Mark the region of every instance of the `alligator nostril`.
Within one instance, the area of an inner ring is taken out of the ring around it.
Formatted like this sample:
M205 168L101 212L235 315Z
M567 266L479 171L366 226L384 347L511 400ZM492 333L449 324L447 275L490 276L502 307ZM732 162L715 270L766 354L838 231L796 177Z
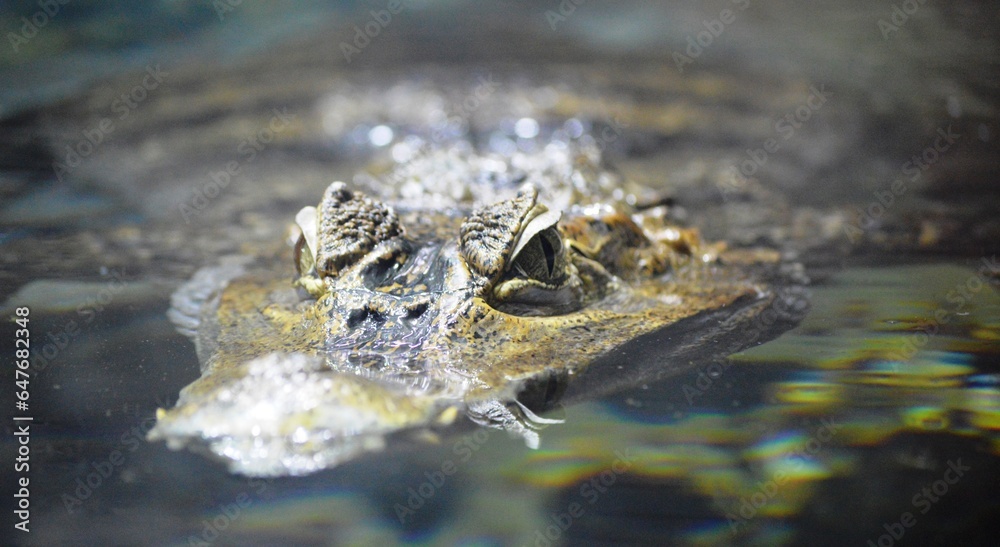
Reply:
M385 321L385 316L380 310L373 308L370 304L362 308L353 310L348 314L347 321L348 328L354 328L367 321L371 321L377 323L381 323Z
M349 314L347 320L347 326L350 328L354 328L364 321L368 317L369 313L367 308L363 308L361 309L352 310Z
M428 303L420 303L407 308L406 319L416 319L420 317L427 311L428 307Z

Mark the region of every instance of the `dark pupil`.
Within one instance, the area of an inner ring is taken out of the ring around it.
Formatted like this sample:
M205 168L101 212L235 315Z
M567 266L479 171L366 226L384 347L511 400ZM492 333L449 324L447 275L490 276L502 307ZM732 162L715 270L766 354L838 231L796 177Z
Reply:
M548 272L548 277L551 278L553 274L555 258L555 250L551 242L547 236L547 232L544 232L538 236L544 253Z
M522 275L544 282L551 282L556 274L556 265L561 249L561 239L556 229L547 229L534 236L524 249L520 252L514 263Z

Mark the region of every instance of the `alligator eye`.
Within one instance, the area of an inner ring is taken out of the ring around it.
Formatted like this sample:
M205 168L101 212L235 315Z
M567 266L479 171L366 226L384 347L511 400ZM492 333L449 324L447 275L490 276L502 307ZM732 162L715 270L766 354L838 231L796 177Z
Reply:
M512 259L508 271L548 284L557 282L566 275L565 268L560 268L564 262L564 245L560 234L554 226L549 226L528 238L524 244L518 246Z
M461 252L473 272L487 279L492 285L490 294L483 295L490 304L504 312L519 315L554 315L579 309L582 305L582 292L581 281L565 249L563 237L557 227L561 216L561 212L548 210L544 205L536 203L537 191L527 185L514 199L499 202L474 211L461 227Z
M509 263L509 257L517 253L515 243L519 238L527 243L522 226L530 215L539 211L536 204L537 192L533 187L527 186L514 199L502 201L477 209L463 223L460 230L460 243L462 255L474 272L491 280L495 279L503 272L505 264Z
M565 250L563 239L555 226L549 226L529 238L512 258L508 268L493 289L491 304L506 313L529 316L557 315L574 311L583 306L583 293L580 279Z
M342 271L363 261L379 244L402 236L404 232L393 209L361 193L348 190L343 182L334 182L327 188L319 207L304 207L294 218L302 233L295 246L294 256L296 268L299 274L296 284L304 288L315 297L321 296L325 290L324 278L337 277ZM366 273L379 273L378 263L373 267L369 264ZM375 256L372 260L380 260L387 257Z

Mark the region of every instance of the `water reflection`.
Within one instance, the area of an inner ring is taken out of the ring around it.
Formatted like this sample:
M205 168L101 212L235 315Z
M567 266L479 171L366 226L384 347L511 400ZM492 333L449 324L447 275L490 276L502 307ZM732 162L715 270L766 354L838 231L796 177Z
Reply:
M932 338L908 360L886 358L902 348L900 318L913 309L934 309L934 298L968 276L968 269L916 266L899 268L849 270L813 292L817 309L801 326L773 343L733 356L735 363L716 381L720 390L733 383L732 399L699 399L696 405L684 408L685 400L677 396L685 382L697 382L695 374L620 397L613 402L569 409L569 426L546 429L542 449L510 464L508 473L529 485L571 492L602 478L622 452L630 457L629 479L645 485L667 484L707 502L704 516L715 523L690 526L681 537L693 542L740 538L760 542L803 537L804 529L791 530L788 523L806 521L817 508L834 502L831 484L870 481L875 476L905 478L941 475L951 466L972 466L981 479L997 464L986 455L1000 455L1000 395L996 375L982 365L995 362L996 347L990 344L970 345L969 340L947 335ZM1000 301L995 290L990 287L949 324L950 331L986 333L983 339L993 337ZM859 503L835 508L865 524L872 517L859 513ZM757 404L732 406L735 399L761 401ZM662 415L659 423L649 418L657 404ZM840 298L844 287L851 287L852 299ZM818 340L818 351L803 352ZM883 532L876 527L868 530L876 537ZM914 285L915 278L934 285ZM774 377L763 383L753 377ZM918 483L910 495L921 493ZM887 333L873 337L871 330ZM746 388L760 393L739 393Z

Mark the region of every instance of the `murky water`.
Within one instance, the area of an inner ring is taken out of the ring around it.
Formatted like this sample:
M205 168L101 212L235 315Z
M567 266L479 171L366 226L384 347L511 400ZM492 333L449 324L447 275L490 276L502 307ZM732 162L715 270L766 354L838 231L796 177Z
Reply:
M88 2L71 3L20 35L38 8L0 8L4 29L24 38L3 43L2 143L9 154L0 160L0 302L5 317L30 308L30 472L5 473L5 481L30 478L30 531L4 534L20 544L391 544L494 545L733 544L988 545L995 541L1000 505L1000 290L998 286L996 10L987 3L827 3L822 7L723 1L673 5L567 3L527 7L411 2L365 42L357 37L385 5L337 5L292 9L174 2L114 15ZM171 292L198 268L220 255L283 242L287 222L333 178L347 178L381 149L383 137L426 132L435 111L467 121L469 134L488 142L496 134L475 132L530 113L543 122L578 118L613 128L607 151L624 174L674 195L688 222L735 245L773 245L808 267L811 311L801 324L777 339L718 362L696 362L680 375L546 414L566 421L543 428L538 451L501 432L466 425L435 441L404 444L305 478L247 479L200 455L145 442L156 408L173 405L179 390L199 375L194 346L165 319ZM256 147L250 140L284 106L299 118L271 146ZM197 192L233 160L242 168L227 189L200 207ZM18 423L8 419L3 465L16 463ZM18 324L2 323L0 347L13 349ZM60 173L67 145L84 157ZM22 415L9 389L2 399L10 417ZM166 73L161 87L153 85L158 62ZM483 91L491 77L502 84L494 94ZM464 102L479 90L483 107Z

